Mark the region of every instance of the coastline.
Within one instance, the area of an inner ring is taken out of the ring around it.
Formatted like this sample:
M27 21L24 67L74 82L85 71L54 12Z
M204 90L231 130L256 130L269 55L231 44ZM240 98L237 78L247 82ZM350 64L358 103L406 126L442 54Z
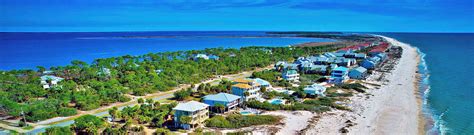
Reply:
M275 125L267 125L220 131L224 133L231 132L250 132L254 134L279 134L283 135L290 134L426 134L425 126L426 122L423 116L422 107L422 98L419 92L418 84L420 77L418 70L418 66L420 62L420 55L417 50L417 48L388 37L380 36L395 46L399 46L403 48L402 57L395 61L387 62L386 65L392 65L395 67L388 72L378 71L374 72L367 80L362 83L368 87L367 92L356 94L347 102L352 111L333 110L333 111L322 113L313 113L306 111L299 111L296 113L284 111L269 111L264 114L272 114L284 117L283 123Z
M398 61L394 69L384 77L383 81L376 81L376 78L384 75L385 73L376 72L367 79L366 84L378 84L381 86L371 85L366 85L370 88L367 90L368 94L358 94L350 98L350 105L353 111L333 111L322 114L320 118L316 123L310 123L315 125L307 130L303 134L341 134L341 129L346 129L348 134L425 134L424 125L425 121L422 115L422 100L419 94L418 84L418 65L420 61L419 53L416 50L416 48L388 37L380 36L395 46L399 46L403 48L402 56Z

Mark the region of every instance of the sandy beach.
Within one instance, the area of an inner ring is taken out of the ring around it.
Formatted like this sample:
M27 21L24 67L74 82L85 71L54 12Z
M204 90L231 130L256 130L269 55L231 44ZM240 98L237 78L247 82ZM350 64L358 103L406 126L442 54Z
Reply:
M281 135L298 134L352 134L356 135L367 134L387 134L404 135L423 134L421 111L421 99L418 98L416 82L417 82L417 66L419 61L419 57L416 48L388 37L383 37L394 46L400 46L403 50L401 58L397 61L386 62L386 65L393 65L393 69L390 72L376 71L364 81L368 88L365 94L359 93L350 98L348 105L353 111L347 111L335 110L321 114L313 113L306 111L298 111L294 112L282 111L269 111L264 114L277 115L284 117L282 124L252 127L235 130L227 130L227 132L244 131L249 131L255 134L277 134Z
M405 134L403 135L423 133L420 128L421 117L420 116L420 100L417 96L416 77L417 66L419 58L415 48L407 44L399 42L393 38L384 37L387 41L396 46L399 46L403 48L402 56L394 68L390 73L385 73L385 77L380 81L374 80L382 74L376 72L367 79L368 82L382 85L380 86L374 86L369 88L368 92L370 95L359 94L355 96L351 97L351 104L352 112L342 111L334 111L323 114L315 126L306 131L305 134L341 134L340 131L342 128L347 129L348 134Z

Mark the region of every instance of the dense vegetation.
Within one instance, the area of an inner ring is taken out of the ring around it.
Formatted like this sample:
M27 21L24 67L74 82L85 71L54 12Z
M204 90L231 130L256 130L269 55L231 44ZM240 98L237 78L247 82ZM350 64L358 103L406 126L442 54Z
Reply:
M44 134L49 135L73 135L74 133L71 129L71 128L67 126L65 127L51 127L46 129Z
M256 125L275 124L281 120L281 118L276 116L268 115L249 115L231 114L226 117L222 116L215 116L207 120L206 125L207 127L228 128L238 128L252 126Z
M97 117L92 115L85 115L80 117L75 120L74 124L69 127L51 127L46 129L46 134L72 134L74 133L83 134L140 134L144 132L144 126L132 126L135 125L146 125L149 127L157 128L155 133L169 133L170 131L164 127L165 122L169 122L172 114L172 108L176 106L176 103L166 104L161 104L152 100L147 100L139 105L131 107L126 107L121 110L115 107L109 110L111 121L107 122L102 118Z
M98 117L92 115L86 114L88 115L84 115L76 119L75 120L74 124L70 127L73 129L78 133L82 133L91 134L98 133L101 128L107 125L107 123L102 119Z
M294 59L294 57L312 55L323 52L334 50L335 48L324 46L317 47L294 48L286 47L246 47L239 49L229 49L217 48L200 50L154 53L138 56L126 56L98 59L90 64L80 61L72 61L70 65L53 67L49 68L52 72L48 74L64 78L59 84L47 89L42 88L40 82L40 76L44 75L45 67L38 67L38 71L30 70L22 70L0 71L0 114L5 114L16 117L20 117L23 111L27 121L34 122L58 116L67 116L76 114L76 109L83 110L89 110L113 103L130 101L130 95L140 96L150 93L169 90L181 84L190 84L197 83L215 76L215 75L230 74L267 66L276 61ZM191 59L192 55L199 53L213 54L219 56L220 60L206 60L200 59L195 61ZM212 88L208 91L218 92Z
M268 102L251 101L247 102L246 103L247 107L266 110L272 111L275 110L289 110L293 111L298 110L305 110L315 112L322 112L329 111L331 107L334 108L343 110L347 110L348 109L344 107L336 104L335 103L336 100L334 98L326 97L321 97L314 99L306 100L301 103L297 102L290 104L285 105L281 104L272 104Z
M359 83L351 83L349 84L344 84L338 87L340 87L344 89L352 89L356 91L361 93L365 93L365 90L363 90L368 88L363 85Z

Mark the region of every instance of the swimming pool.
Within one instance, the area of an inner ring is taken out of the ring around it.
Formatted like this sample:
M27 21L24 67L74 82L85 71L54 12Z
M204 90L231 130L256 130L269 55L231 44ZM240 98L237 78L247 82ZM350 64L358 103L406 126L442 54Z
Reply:
M252 112L248 111L240 111L240 114L243 115L247 115L254 114Z
M283 104L284 101L280 99L274 99L269 102L272 104L276 104L274 105Z

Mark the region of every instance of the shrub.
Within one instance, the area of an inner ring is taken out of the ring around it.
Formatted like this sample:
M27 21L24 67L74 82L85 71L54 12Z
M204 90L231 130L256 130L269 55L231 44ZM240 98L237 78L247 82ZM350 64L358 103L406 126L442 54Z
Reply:
M280 117L269 115L247 115L233 114L226 117L221 116L217 116L213 117L208 120L207 121L206 126L210 127L225 128L236 128L247 127L256 125L273 124L278 122L282 119Z
M170 130L165 128L157 128L154 133L156 135L165 135L170 134Z
M73 135L73 131L69 128L71 127L49 127L51 128L47 128L45 131L45 134L50 135Z
M353 83L351 84L344 84L340 86L341 88L348 89L353 89L358 92L363 93L365 93L365 90L364 89L368 88L359 83Z
M77 110L73 108L62 108L58 109L58 112L59 116L69 116L77 114Z

